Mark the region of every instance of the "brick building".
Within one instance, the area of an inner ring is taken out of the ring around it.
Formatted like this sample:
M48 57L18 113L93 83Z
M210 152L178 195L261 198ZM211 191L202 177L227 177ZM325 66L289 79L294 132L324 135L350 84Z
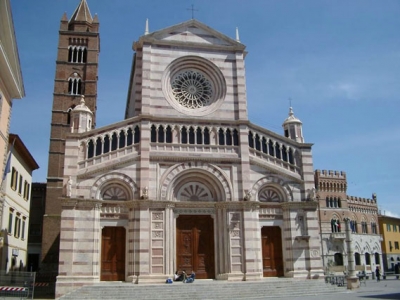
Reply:
M370 273L377 266L382 266L382 257L381 238L378 227L378 209L376 195L373 195L372 199L349 196L347 194L347 180L345 172L322 170L315 170L315 185L318 191L317 195L319 206L319 217L322 245L322 258L325 269L330 272L342 272L347 270L347 264L348 260L345 242L345 218L350 218L352 241L355 251L355 256L356 270Z

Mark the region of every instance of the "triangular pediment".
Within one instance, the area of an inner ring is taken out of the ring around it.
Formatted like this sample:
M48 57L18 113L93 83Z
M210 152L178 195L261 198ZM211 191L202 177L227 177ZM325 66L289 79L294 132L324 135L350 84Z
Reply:
M194 19L160 30L141 37L140 42L149 41L149 42L166 44L170 43L172 44L183 43L188 44L188 43L205 46L215 46L233 48L244 50L245 46L239 42L221 33L198 21Z

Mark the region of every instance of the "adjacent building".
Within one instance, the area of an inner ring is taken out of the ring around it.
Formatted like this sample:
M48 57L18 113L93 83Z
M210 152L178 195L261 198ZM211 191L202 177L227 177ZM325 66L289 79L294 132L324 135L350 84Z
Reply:
M379 214L379 230L383 236L382 245L383 257L384 271L399 272L400 262L400 219L395 217L387 216L384 214Z
M317 195L319 206L319 218L322 246L322 259L326 272L338 272L342 273L347 271L348 259L346 246L345 219L350 219L351 239L355 253L354 258L357 271L369 274L378 266L382 267L382 250L381 243L382 237L379 233L378 218L378 208L376 195L374 194L371 199L349 196L347 194L347 182L346 173L341 171L321 170L315 170L315 185L318 191Z
M4 175L2 185L2 191L4 195L3 212L1 227L1 231L3 242L1 250L1 270L9 271L20 270L27 270L27 263L28 229L32 179L32 172L39 168L36 162L18 135L13 134L9 134L9 154L7 164L7 169Z

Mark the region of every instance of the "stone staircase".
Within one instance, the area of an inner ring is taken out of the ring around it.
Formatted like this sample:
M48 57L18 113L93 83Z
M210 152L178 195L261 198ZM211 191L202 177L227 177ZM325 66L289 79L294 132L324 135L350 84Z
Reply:
M166 284L138 285L130 283L120 282L102 282L92 286L85 286L59 298L60 300L97 299L144 299L148 300L157 299L189 299L193 300L197 299L201 300L222 299L250 299L254 300L258 299L277 298L292 298L296 296L321 295L335 293L343 293L347 292L347 288L325 283L324 279L318 280L306 280L282 278L269 278L261 281L253 282L233 282L209 280L197 280L193 283L185 284L181 282L175 282L172 284Z

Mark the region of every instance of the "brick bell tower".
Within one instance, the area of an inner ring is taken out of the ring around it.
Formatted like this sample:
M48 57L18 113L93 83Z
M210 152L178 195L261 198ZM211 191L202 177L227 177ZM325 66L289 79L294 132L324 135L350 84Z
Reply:
M59 38L55 77L52 111L50 141L48 165L47 186L45 213L43 220L43 230L41 266L41 271L57 274L58 268L61 204L59 199L64 193L63 181L64 171L65 135L71 132L71 112L80 101L84 94L86 106L93 112L93 128L95 127L96 117L97 88L98 74L98 61L100 49L99 24L97 16L92 17L86 0L81 0L78 6L68 22L66 13L62 16L59 33Z

